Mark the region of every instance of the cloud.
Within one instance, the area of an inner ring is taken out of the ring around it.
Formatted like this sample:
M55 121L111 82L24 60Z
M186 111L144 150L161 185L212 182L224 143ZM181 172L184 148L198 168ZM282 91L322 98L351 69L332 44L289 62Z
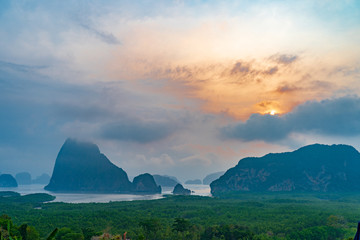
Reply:
M348 96L336 99L329 99L318 102L319 101L311 101L299 106L294 112L289 114L288 121L290 124L294 124L294 129L298 131L311 131L322 134L328 135L351 136L355 136L360 134L360 97Z
M299 57L297 55L287 54L276 54L272 56L271 55L270 60L276 61L274 62L281 64L288 65L296 61Z
M98 120L105 120L117 115L114 112L104 106L97 104L90 103L84 104L79 102L65 103L61 102L54 103L51 107L52 111L51 111L56 118L64 120L73 121L78 120L84 122L92 122Z
M4 117L0 118L0 146L2 158L8 160L8 168L28 165L51 169L61 144L68 137L90 140L98 144L111 160L128 167L127 171L138 173L143 170L144 163L136 160L135 154L143 155L148 161L170 166L164 173L198 176L225 166L230 167L242 156L273 150L275 144L252 142L239 144L235 141L225 141L216 137L218 127L236 121L248 119L244 126L236 123L237 131L230 127L228 133L232 138L265 139L269 142L285 138L294 131L304 132L309 131L327 134L333 126L310 126L309 119L302 119L296 130L292 125L296 115L269 116L257 115L249 116L254 113L267 113L271 108L283 114L306 100L327 98L334 95L360 92L359 78L358 15L355 7L348 5L353 15L346 14L349 24L334 10L329 10L333 3L313 9L313 3L293 3L254 1L221 1L209 3L202 1L183 1L177 4L172 1L86 1L18 1L0 0L0 106ZM158 167L148 165L145 169L158 173ZM216 159L204 154L207 152L214 154ZM215 118L209 120L206 113ZM352 92L342 90L349 87Z
M146 121L137 119L124 119L119 121L103 125L100 130L100 136L105 139L108 139L122 141L130 141L140 143L148 143L164 139L169 136L174 132L175 128L166 122L162 122L147 120Z
M342 98L328 99L320 101L309 101L299 106L289 113L282 115L277 115L273 116L268 114L262 115L258 114L254 114L245 122L240 123L222 128L221 132L224 137L232 139L240 139L246 141L260 140L269 142L282 140L288 137L292 133L313 133L331 136L356 136L360 134L360 98L356 96L347 96Z
M222 134L228 138L241 139L247 141L260 140L269 141L269 142L278 140L282 139L288 135L290 129L288 129L286 123L281 117L277 116L273 116L268 114L264 115L257 114L253 114L245 123L241 123L234 126L229 126L222 129Z
M278 112L279 110L277 109L280 109L279 102L275 101L263 101L261 102L256 104L257 108L260 109L260 112L267 114L271 112L272 111Z
M152 164L156 164L160 166L163 165L174 165L174 161L169 155L164 153L163 155L162 153L160 157L154 157L150 158L150 163Z
M279 68L276 66L274 67L272 67L265 71L264 73L267 74L272 75L278 72Z
M33 71L41 69L46 68L46 66L33 66L29 65L17 64L9 62L1 61L0 59L0 69L4 69L22 72L28 73L29 72L33 72Z
M136 154L135 156L135 160L139 163L137 164L141 163L143 165L151 166L164 167L166 166L167 167L174 165L175 163L171 156L165 153L162 153L160 156L147 158L145 155L141 154Z
M314 88L309 90L307 82L299 82L303 77L302 70L291 74L291 80L289 80L289 71L295 70L302 63L300 62L287 66L269 61L269 57L258 59L238 59L234 61L223 61L199 62L188 64L160 64L148 62L140 62L141 66L137 65L138 70L137 74L143 73L143 78L147 77L152 80L152 86L160 79L162 84L157 90L164 94L170 94L180 99L188 98L197 99L201 110L207 113L217 113L226 114L239 119L245 119L255 112L264 113L270 109L257 109L257 103L265 101L277 101L277 110L280 112L285 112L292 108L300 102L307 100L305 93L313 92L317 93L318 89ZM282 94L291 90L298 94ZM273 88L280 85L279 89ZM296 80L300 84L294 84ZM301 84L302 88L297 86ZM129 71L135 71L135 69Z
M187 164L191 164L191 165L195 164L202 165L211 165L212 163L211 158L208 157L212 155L210 154L197 154L199 155L194 155L183 158L179 160L181 162Z
M112 33L108 33L97 29L90 25L91 24L80 23L80 27L81 26L85 29L89 31L89 32L93 34L101 40L106 43L111 44L118 45L116 44L121 44L121 41L116 38Z
M300 90L300 88L293 85L283 84L279 86L275 91L278 93L290 93L294 91Z
M249 73L250 69L249 65L247 64L241 63L243 62L238 61L231 70L231 74L245 74Z

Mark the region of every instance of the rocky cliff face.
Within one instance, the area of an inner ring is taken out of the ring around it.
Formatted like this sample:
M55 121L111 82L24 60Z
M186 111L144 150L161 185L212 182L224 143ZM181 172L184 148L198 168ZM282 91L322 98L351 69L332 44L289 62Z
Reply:
M125 171L111 163L105 155L101 153L98 147L94 144L86 142L81 142L71 139L67 139L63 145L58 155L50 182L44 189L51 191L76 192L105 192L128 193L132 191L132 184L129 180Z
M142 174L134 178L133 183L133 192L140 193L148 194L152 194L161 193L161 187L157 185L155 181L153 176L147 173L143 174Z
M269 154L259 158L245 158L239 161L238 165L230 169L222 176L210 184L212 194L215 195L228 192L255 191L299 191L322 192L341 192L360 191L360 175L358 172L360 168L360 155L358 151L351 146L343 145L334 145L330 146L326 145L315 144L304 147L292 152L273 154Z
M0 177L0 187L18 187L18 184L16 180L12 175L8 174L1 174Z

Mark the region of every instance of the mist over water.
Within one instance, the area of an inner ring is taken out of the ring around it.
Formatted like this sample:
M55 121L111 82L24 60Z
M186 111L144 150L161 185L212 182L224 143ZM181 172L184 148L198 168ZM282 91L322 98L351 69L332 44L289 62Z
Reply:
M107 203L113 201L123 201L146 200L152 200L159 199L163 198L165 194L171 194L173 188L169 188L165 187L162 190L162 194L143 195L127 194L107 194L85 193L62 193L50 192L43 189L45 185L34 184L30 185L20 185L15 188L0 188L0 191L12 191L17 192L23 195L35 193L47 193L56 197L56 199L52 202L78 203ZM207 185L184 185L184 187L193 190L192 195L205 196L210 196L210 187Z

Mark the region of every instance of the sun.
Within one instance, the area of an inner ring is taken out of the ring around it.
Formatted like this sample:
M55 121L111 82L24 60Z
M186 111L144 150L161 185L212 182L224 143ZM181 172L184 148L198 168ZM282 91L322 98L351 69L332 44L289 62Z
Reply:
M270 113L270 115L275 115L276 113L276 111L275 110L271 110Z

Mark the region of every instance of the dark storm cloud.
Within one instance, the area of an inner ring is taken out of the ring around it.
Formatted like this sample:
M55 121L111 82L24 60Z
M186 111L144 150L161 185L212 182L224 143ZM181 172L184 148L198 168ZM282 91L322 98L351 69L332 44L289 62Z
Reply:
M284 121L281 117L276 116L268 115L253 114L245 123L241 123L234 126L229 126L222 129L223 135L229 138L241 139L247 141L260 140L269 141L273 141L281 139L287 136L289 129L285 126Z
M137 119L124 119L119 121L104 125L99 132L102 138L123 141L129 141L141 143L149 143L155 141L161 140L169 136L173 133L175 129L167 123L162 122L150 121L145 121Z
M292 112L279 116L254 114L245 122L223 128L221 134L227 138L240 139L247 141L259 140L268 141L276 141L284 139L294 132L307 133L312 133L331 136L355 136L360 134L360 97L348 96L335 99L329 99L321 101L309 101L299 106Z
M42 145L49 135L58 135L58 137L78 137L82 138L97 135L100 130L102 138L107 139L145 143L159 140L165 138L175 131L175 128L171 127L163 116L160 110L152 109L146 113L158 121L142 120L136 115L143 113L137 109L137 103L142 106L144 101L149 102L145 97L137 95L122 89L122 83L96 84L81 85L68 83L61 83L43 76L36 71L44 67L23 65L0 61L0 105L1 109L0 128L0 144L26 145L30 146L30 142ZM128 103L122 104L123 99L127 99Z
M299 106L296 110L287 117L289 124L293 124L295 130L302 131L313 131L321 134L345 136L354 136L360 134L360 98L348 96L342 98L325 100L318 102L311 101Z

